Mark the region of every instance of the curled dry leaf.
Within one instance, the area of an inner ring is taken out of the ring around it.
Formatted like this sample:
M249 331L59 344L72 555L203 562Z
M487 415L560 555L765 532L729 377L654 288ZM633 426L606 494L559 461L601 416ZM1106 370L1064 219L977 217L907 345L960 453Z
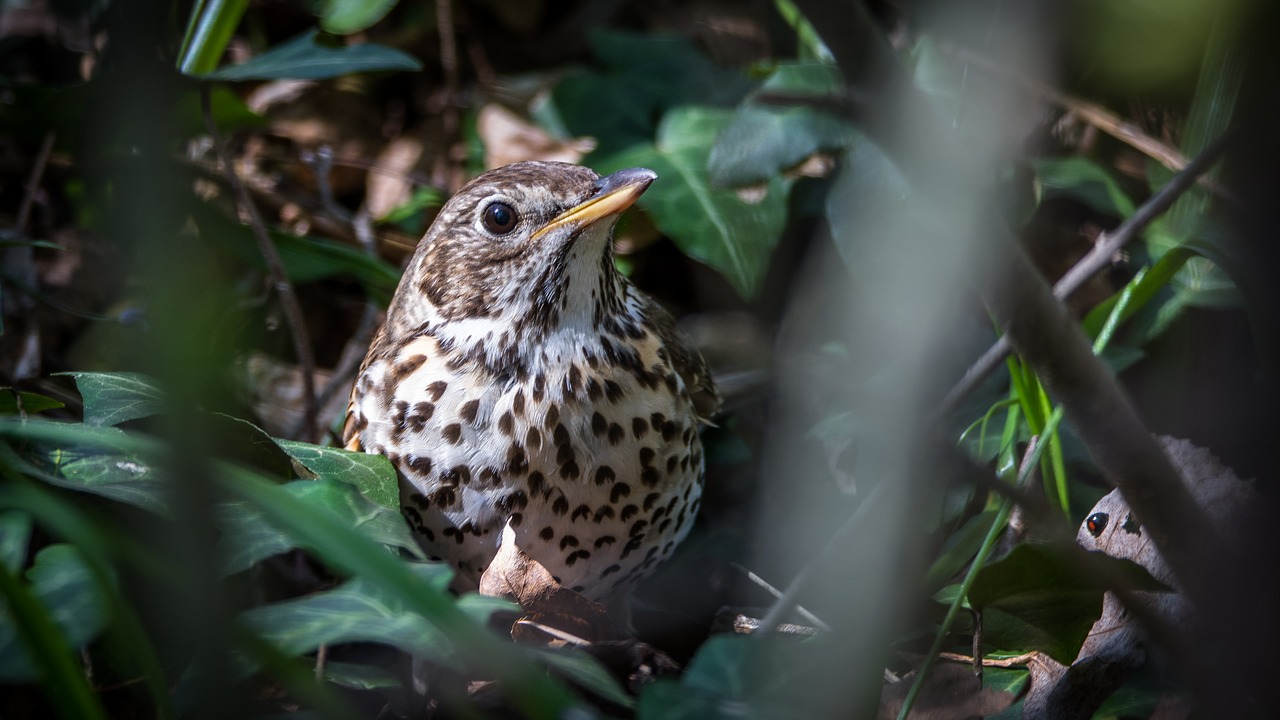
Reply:
M1031 665L1031 686L1024 708L1024 718L1088 718L1099 705L1124 682L1127 672L1146 663L1146 650L1142 629L1113 592L1104 593L1102 615L1091 629L1072 666ZM1229 544L1239 544L1247 531L1246 517L1255 495L1252 483L1241 479L1207 450L1180 438L1160 437L1160 443L1197 503L1205 509L1216 530ZM1087 549L1130 560L1144 567L1156 579L1177 589L1171 571L1118 490L1113 490L1093 507L1078 531L1077 542ZM1177 627L1197 621L1193 610L1180 592L1157 593L1133 592L1133 599L1171 626Z
M477 133L483 141L486 149L485 162L487 170L521 161L532 160L577 163L597 146L594 138L557 139L542 129L527 122L514 113L499 105L490 103L481 109L476 120Z
M519 603L525 614L512 626L512 638L520 642L554 645L591 643L596 641L621 639L626 636L613 626L604 607L559 584L547 569L516 546L514 530L508 525L504 528L499 550L479 581L479 592L484 595L509 599Z

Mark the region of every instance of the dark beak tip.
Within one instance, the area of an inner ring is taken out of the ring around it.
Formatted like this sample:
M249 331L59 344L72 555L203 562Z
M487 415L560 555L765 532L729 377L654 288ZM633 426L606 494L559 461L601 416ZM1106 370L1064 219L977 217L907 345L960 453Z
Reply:
M643 189L648 187L658 177L656 172L646 168L636 167L621 170L604 177L599 178L595 183L594 189L598 195L609 193L628 186L638 186Z

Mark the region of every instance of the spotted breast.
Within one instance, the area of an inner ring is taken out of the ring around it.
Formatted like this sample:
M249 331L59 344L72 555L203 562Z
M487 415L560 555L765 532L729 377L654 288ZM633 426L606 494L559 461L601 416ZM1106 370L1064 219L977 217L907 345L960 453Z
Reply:
M413 255L356 381L344 434L348 447L387 455L400 474L402 511L427 553L456 567L458 590L473 589L496 552L504 526L513 527L517 546L546 567L561 584L598 600L645 577L687 534L700 504L704 468L698 423L715 412L719 403L702 358L679 339L670 316L615 269L611 234L618 218L657 176L649 170L629 169L601 178L585 167L532 161L508 166L478 176L447 203Z

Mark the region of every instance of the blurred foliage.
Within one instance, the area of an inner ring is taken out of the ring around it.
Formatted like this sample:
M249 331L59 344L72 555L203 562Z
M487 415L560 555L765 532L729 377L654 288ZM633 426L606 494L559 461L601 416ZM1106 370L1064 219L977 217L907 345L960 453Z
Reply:
M398 512L398 478L387 459L308 442L266 423L273 406L299 406L260 373L257 387L233 387L227 367L205 368L209 394L141 374L125 358L161 309L129 311L149 287L188 276L145 273L84 239L107 230L137 152L85 126L108 97L107 67L43 77L21 62L4 68L0 132L26 147L49 135L52 151L35 221L3 235L7 385L0 394L0 688L38 695L25 716L187 715L209 695L226 694L235 709L272 716L299 705L319 716L410 714L412 687L398 663L362 650L371 644L424 659L451 689L454 679L495 679L507 707L480 707L454 688L433 699L446 716L514 711L533 717L632 712L641 717L788 717L822 712L822 701L795 689L822 672L826 637L781 642L715 634L697 647L682 675L628 688L589 652L517 647L488 627L508 603L449 592L450 568L425 560ZM442 29L431 12L400 18L396 1L306 3L313 16L274 18L275 8L239 1L199 0L184 30L169 26L163 56L177 68L158 128L171 154L152 159L182 194L158 242L178 241L218 297L190 288L191 314L210 302L216 320L160 342L196 355L271 356L296 392L298 369L264 280L267 264L231 202L224 170L207 163L201 92L222 134L239 133L237 172L252 176L257 199L273 202L267 233L317 332L338 348L391 297L408 240L396 228L419 228L484 154L471 110L495 99L514 106L551 140L592 137L595 148L580 160L602 174L639 165L662 178L641 197L622 264L665 277L667 295L724 309L750 309L774 323L784 312L771 275L791 273L806 242L834 252L840 282L856 283L868 226L891 238L912 208L913 191L891 159L861 132L855 103L818 28L787 0L747 23L770 43L726 61L695 33L711 23L663 18L658 33L635 21L577 30L582 47L541 47L535 63L519 56L519 36L552 37L550 5L489 1L465 8L460 57L413 56ZM968 485L933 500L940 510L892 541L929 543L933 553L912 604L918 628L897 628L900 649L969 652L974 630L952 624L972 610L983 615L982 650L997 658L1039 651L1069 663L1099 612L1103 588L1048 548L1025 542L998 548L1012 509L1007 496ZM1239 241L1215 215L1214 174L1147 229L1079 323L1117 373L1140 362L1191 308L1236 308L1257 292L1242 282ZM1163 93L1194 75L1182 122L1151 129L1191 157L1226 131L1240 87L1227 10L1204 0L1086 4L1064 41L1066 54L1093 54L1107 90L1148 85ZM1046 114L1028 134L1055 135L993 170L990 192L1013 230L1033 243L1046 224L1092 243L1168 182L1171 172L1116 141L1085 143L1070 134L1097 134L1067 108L1037 109ZM1031 368L1014 356L949 422L957 446L1010 487L1038 473L1051 514L1075 523L1099 491L1087 458ZM875 384L852 370L851 348L818 330L816 356L839 369L801 435L852 477L875 476L878 422L847 401ZM919 90L970 123L988 122L972 74L946 38L901 17L882 28ZM402 185L370 248L350 222L370 175L393 174ZM736 418L721 425L712 464L747 477L758 454ZM214 594L178 622L219 634L222 652L185 645L164 602L202 591ZM1106 713L1152 707L1169 686L1141 678L1121 689ZM48 324L45 372L20 373L27 317ZM1013 695L1026 687L1024 669L988 669L985 688ZM388 136L412 137L421 156L397 164L380 155ZM175 569L182 545L204 541L207 566ZM59 261L101 271L81 289L58 274ZM679 285L692 271L683 256L717 274L691 291ZM313 153L321 145L351 150L320 169ZM72 308L98 319L71 339ZM285 92L300 87L335 92L326 102ZM879 684L886 651L860 672ZM787 479L833 489L846 478ZM741 526L745 497L720 522ZM209 581L199 589L181 586L188 572ZM1027 466L1019 466L1031 437L1041 439ZM360 102L387 110L369 121ZM74 394L49 376L74 378ZM320 365L341 365L333 351Z

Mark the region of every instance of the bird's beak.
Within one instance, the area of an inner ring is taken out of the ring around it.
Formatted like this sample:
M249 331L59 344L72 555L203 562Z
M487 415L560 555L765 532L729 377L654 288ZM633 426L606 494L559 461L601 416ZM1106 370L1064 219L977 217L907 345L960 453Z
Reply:
M656 172L643 168L628 168L596 180L594 193L585 201L559 215L533 235L534 239L560 228L569 227L575 232L603 219L617 216L630 207L657 177Z

